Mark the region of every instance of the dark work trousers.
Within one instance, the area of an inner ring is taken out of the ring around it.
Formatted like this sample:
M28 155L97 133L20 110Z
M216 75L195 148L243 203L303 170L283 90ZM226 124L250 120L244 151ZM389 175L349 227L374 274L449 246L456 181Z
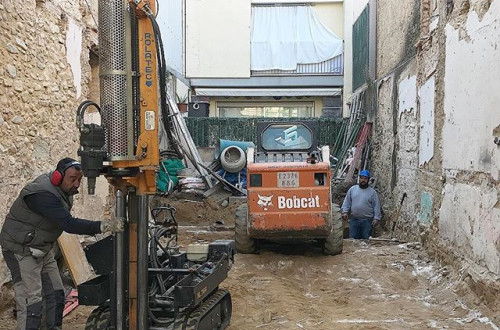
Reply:
M14 286L17 315L17 329L22 330L40 329L41 325L43 307L45 307L46 325L47 329L62 329L62 317L64 306L64 288L52 250L43 257L24 256L16 254L10 251L3 250L3 255L7 265L11 273Z
M349 222L349 236L350 238L359 239L367 239L370 237L372 229L372 220L364 219L355 219L351 218Z

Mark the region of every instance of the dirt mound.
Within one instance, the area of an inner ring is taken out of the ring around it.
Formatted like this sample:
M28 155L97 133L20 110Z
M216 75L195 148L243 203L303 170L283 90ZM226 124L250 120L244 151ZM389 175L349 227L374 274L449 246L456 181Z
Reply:
M180 226L209 226L213 225L229 227L234 227L235 215L236 209L240 204L245 202L245 198L240 198L232 196L230 192L221 191L206 198L191 194L177 193L167 197L156 196L151 203L152 208L164 205L170 205L176 209L175 218Z

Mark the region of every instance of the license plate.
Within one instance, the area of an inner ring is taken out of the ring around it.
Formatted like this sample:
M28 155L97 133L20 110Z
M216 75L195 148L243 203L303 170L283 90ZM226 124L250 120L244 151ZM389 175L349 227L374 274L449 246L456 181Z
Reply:
M287 187L299 187L299 172L278 172L277 175L278 182L277 186L280 188Z

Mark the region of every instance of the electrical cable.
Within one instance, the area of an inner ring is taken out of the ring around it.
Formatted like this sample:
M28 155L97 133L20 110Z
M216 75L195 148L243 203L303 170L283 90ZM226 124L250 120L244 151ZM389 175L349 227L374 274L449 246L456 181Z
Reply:
M171 250L175 249L177 238L177 229L178 225L174 215L175 213L175 209L169 206L165 207L161 207L151 210L151 214L156 224L161 223L161 225L153 225L148 229L149 233L149 263L154 268L159 268L163 269L172 268L173 263ZM175 284L175 275L156 274L153 278L148 290L148 296L152 298L158 295L165 296ZM157 251L160 250L164 253L165 261L161 261ZM158 219L158 216L163 212L169 212L163 220ZM166 244L162 244L159 240L163 237L167 238Z
M160 102L161 111L164 128L170 141L175 141L172 132L174 126L167 109L169 108L166 102L167 97L166 92L166 63L162 39L159 27L153 14L150 9L145 12L152 23L154 35L157 42L156 52L157 54L157 64L159 76ZM182 154L177 144L173 143L172 147L177 154L179 159Z
M85 2L87 6L91 16L92 16L94 22L96 26L97 31L99 28L99 26L93 14L89 4L87 0L85 0Z

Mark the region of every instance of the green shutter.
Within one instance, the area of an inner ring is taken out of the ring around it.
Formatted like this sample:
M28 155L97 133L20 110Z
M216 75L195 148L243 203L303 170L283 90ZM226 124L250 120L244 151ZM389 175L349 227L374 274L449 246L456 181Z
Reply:
M353 75L353 91L362 86L366 81L368 77L369 53L369 5L367 5L356 21L353 26Z

